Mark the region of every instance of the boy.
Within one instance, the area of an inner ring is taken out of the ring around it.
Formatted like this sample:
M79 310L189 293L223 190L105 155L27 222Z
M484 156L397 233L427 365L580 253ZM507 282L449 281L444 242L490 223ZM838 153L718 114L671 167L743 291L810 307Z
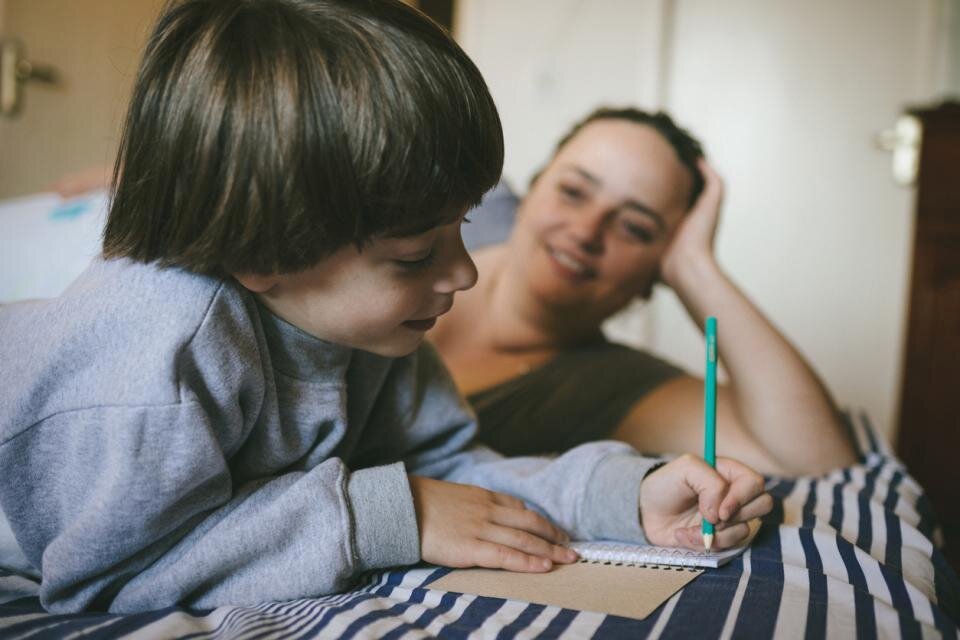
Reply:
M423 334L477 276L458 236L464 210L497 180L502 165L502 136L495 107L476 68L440 29L396 0L185 0L168 6L154 30L138 74L115 172L116 190L104 236L104 254L60 299L6 308L1 313L0 503L28 563L42 579L39 596L47 609L64 612L95 608L125 613L179 604L203 607L305 597L345 590L357 572L417 562L541 571L576 558L563 544L567 534L516 498L453 482L468 482L520 496L574 536L643 540L639 521L669 532L694 526L698 495L713 519L747 520L762 508L754 474L738 468L727 483L690 459L669 465L640 483L656 463L617 443L588 444L555 460L503 458L487 450L467 448L475 426L434 353L422 345ZM695 491L678 480L683 474L703 479ZM728 530L728 544L738 540L739 523Z

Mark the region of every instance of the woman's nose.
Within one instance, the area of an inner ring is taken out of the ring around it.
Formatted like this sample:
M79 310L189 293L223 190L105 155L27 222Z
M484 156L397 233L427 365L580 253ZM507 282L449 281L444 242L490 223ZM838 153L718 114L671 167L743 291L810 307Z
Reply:
M571 225L573 237L583 251L593 254L602 252L603 246L603 238L607 217L604 211L597 209L589 211L585 211L578 215Z

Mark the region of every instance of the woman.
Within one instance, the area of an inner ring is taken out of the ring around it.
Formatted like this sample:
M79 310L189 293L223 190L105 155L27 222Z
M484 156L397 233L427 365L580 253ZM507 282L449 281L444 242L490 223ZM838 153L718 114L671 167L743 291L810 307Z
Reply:
M480 440L511 455L563 450L581 442L606 437L624 440L647 452L699 452L702 448L703 382L650 355L606 342L600 324L636 297L648 298L658 280L674 289L696 325L702 327L708 314L719 318L719 355L731 381L718 389L718 454L737 458L765 474L819 474L856 461L836 409L822 383L803 358L722 271L712 249L723 192L722 181L702 157L699 144L663 114L652 115L633 109L602 109L589 116L561 140L550 162L534 179L518 210L516 224L507 242L475 251L480 280L438 324L430 336L447 362L461 391L473 402L480 418Z

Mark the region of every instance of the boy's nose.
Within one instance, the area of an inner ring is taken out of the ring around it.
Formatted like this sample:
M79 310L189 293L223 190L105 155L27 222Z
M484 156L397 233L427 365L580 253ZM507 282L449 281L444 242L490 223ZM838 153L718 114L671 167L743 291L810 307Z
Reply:
M454 255L451 256L445 276L437 282L434 288L437 293L451 294L455 292L470 289L476 284L478 277L478 272L474 263L463 245L462 241L458 241L454 250Z

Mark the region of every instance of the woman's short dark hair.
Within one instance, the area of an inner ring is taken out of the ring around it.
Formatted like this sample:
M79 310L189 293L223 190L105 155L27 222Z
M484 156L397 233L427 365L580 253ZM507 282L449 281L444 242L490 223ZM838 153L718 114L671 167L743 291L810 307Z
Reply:
M673 147L681 164L689 171L692 178L692 186L688 206L692 207L704 188L704 178L697 164L699 159L705 156L700 142L684 129L680 127L664 112L651 113L631 107L618 108L600 107L575 124L558 142L554 151L554 156L584 127L589 123L600 120L622 120L648 126L654 129ZM533 177L534 182L539 173Z
M451 221L498 181L503 159L502 129L494 103L476 66L440 27L398 0L180 0L168 4L150 37L137 77L114 172L115 189L104 236L104 255L186 268L199 273L285 273L306 269L351 242L360 247L374 237L411 235Z

